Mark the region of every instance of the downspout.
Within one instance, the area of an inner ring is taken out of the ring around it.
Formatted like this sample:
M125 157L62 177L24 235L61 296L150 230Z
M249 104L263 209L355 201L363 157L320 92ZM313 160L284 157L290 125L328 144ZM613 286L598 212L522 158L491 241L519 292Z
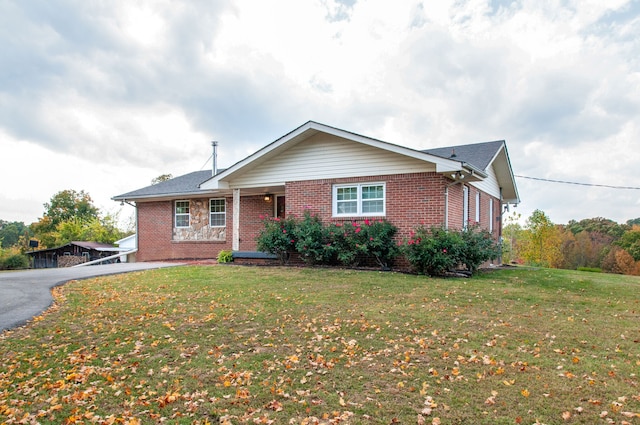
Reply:
M137 204L133 203L130 202L125 199L121 201L131 206L135 209L135 251L136 253L139 247L139 215L138 217L139 212L137 208Z
M232 242L232 251L239 251L240 247L240 199L240 189L235 188L237 189L233 189L233 219Z
M498 229L498 239L501 240L502 236L502 221L504 212L503 197L503 192L502 187L499 188L500 198L500 219Z
M503 216L505 210L503 204L503 192L502 187L499 188L500 200L500 211L498 229L498 241L500 245L500 247L498 259L498 265L502 264L502 249L503 249L502 245L503 241L502 236Z

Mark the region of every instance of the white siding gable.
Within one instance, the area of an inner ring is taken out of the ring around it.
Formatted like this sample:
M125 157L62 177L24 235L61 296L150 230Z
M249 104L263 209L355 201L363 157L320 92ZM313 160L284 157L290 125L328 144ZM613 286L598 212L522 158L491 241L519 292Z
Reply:
M471 185L488 194L500 200L500 187L495 170L493 164L484 171L487 173L487 177L484 180L476 182L472 182Z
M288 181L296 181L351 177L384 175L404 173L436 171L435 164L419 160L324 133L319 133L288 149L278 156L266 161L229 181L229 188L237 188L283 184Z

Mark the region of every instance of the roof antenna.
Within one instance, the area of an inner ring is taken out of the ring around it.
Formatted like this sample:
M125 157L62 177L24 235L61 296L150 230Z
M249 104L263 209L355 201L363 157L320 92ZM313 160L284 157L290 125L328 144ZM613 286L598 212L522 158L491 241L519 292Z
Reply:
M452 148L452 152L450 158L454 158L458 155L455 154L455 148Z
M216 175L218 171L217 168L217 150L218 142L216 141L212 141L211 143L213 151L212 156L212 176Z

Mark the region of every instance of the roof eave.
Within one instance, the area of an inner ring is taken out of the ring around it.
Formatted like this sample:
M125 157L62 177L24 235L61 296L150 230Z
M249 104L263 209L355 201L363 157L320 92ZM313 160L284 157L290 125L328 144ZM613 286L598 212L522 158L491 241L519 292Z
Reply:
M125 202L126 201L140 201L155 200L176 199L182 197L203 197L214 194L218 191L214 190L207 190L203 189L203 190L187 192L175 192L158 194L148 195L134 195L130 196L122 195L116 196L111 198L112 200Z
M504 151L506 162L511 184L513 188L513 192L515 196L508 199L503 200L504 203L517 204L521 203L518 190L509 155L507 147L505 141L500 151L496 155L493 159L491 163L495 160L500 152Z

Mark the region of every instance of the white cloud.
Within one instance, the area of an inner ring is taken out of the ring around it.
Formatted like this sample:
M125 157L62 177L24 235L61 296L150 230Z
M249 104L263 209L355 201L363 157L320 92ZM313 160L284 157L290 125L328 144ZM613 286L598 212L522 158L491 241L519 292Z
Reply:
M2 184L0 218L33 220L42 213L41 205L57 191L69 188L85 189L107 209L112 196L147 185L152 178L164 173L181 174L201 168L210 154L210 140L220 141L219 166L230 165L310 119L410 147L423 148L506 138L515 174L588 183L640 186L635 170L640 150L640 37L640 8L635 1L511 1L501 0L437 1L382 1L288 0L276 3L251 1L182 3L150 1L102 3L80 0L54 5L8 1L0 3L0 39L5 53L0 78L0 142L5 166L0 171ZM620 221L638 216L638 192L555 184L518 179L523 215L542 208L557 222L601 215ZM25 157L34 172L23 179L11 180L22 173ZM58 172L73 169L72 178Z

